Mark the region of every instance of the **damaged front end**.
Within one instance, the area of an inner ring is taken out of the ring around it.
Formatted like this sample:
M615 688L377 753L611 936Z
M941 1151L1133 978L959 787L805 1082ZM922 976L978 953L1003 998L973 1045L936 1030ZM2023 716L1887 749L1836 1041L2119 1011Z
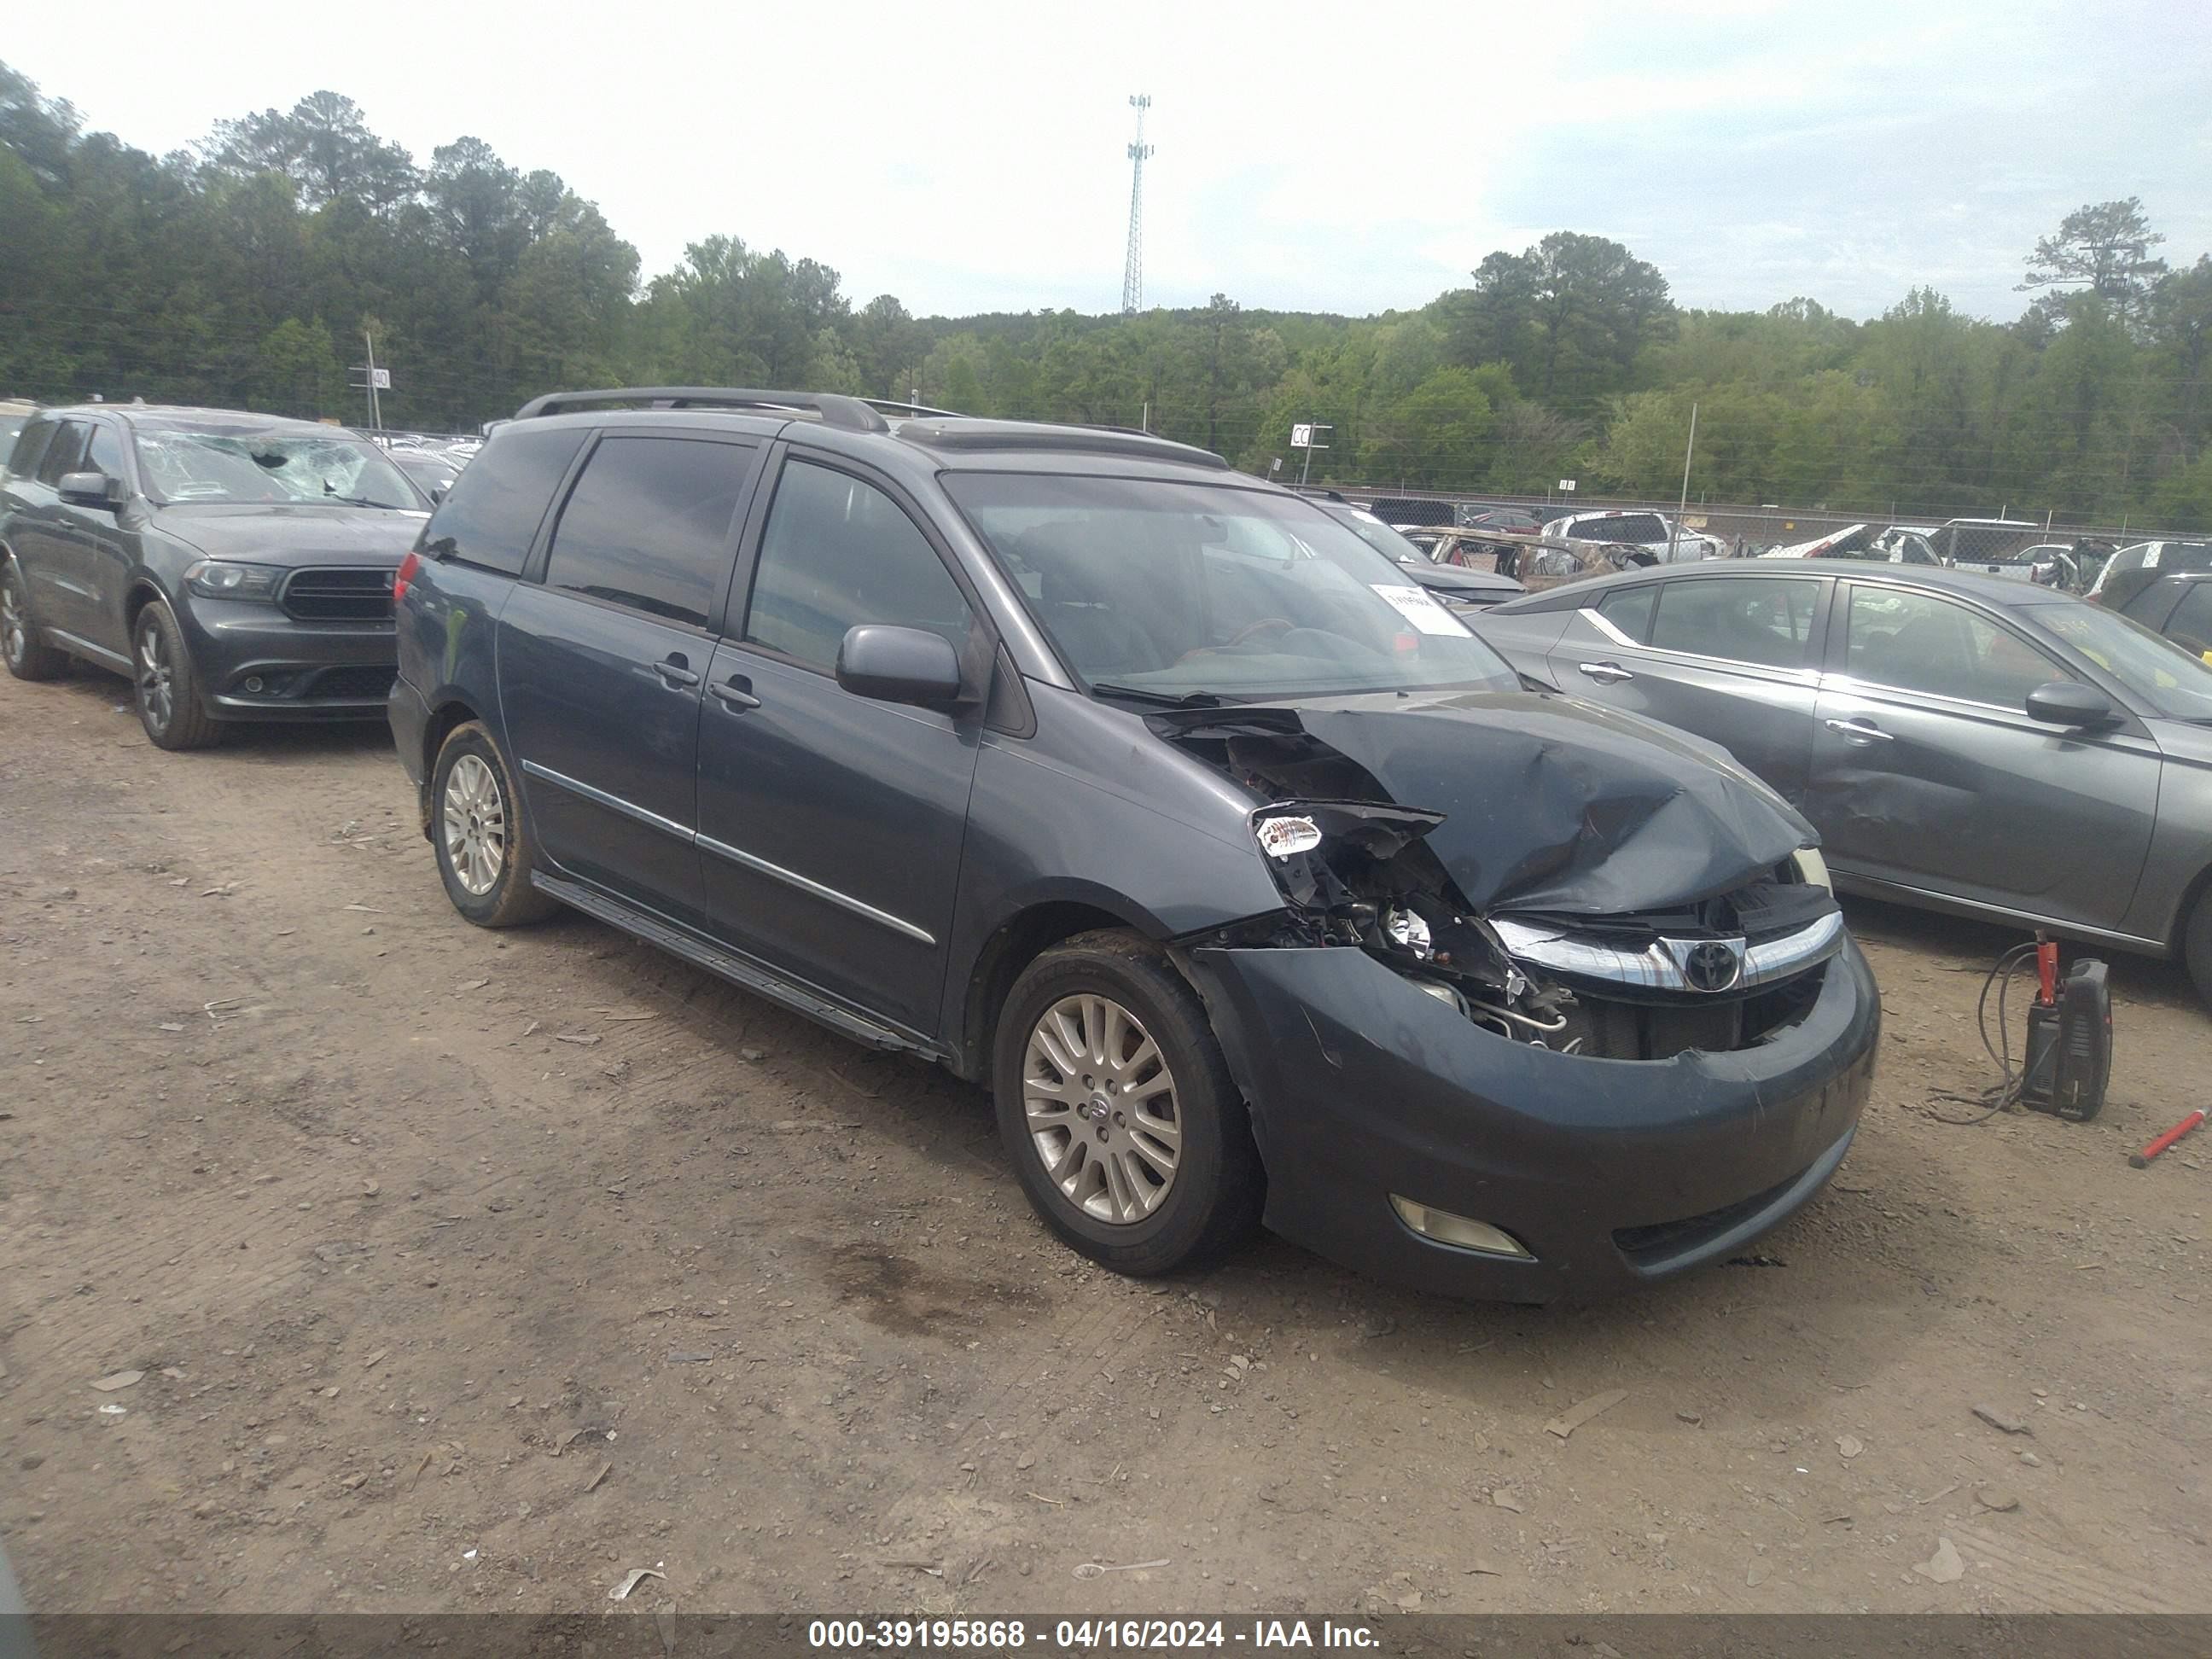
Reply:
M1780 805L1708 797L1698 811L1682 806L1716 774L1703 756L1662 774L1610 724L1518 703L1511 728L1485 720L1486 696L1384 713L1382 720L1429 722L1428 740L1343 710L1267 709L1160 718L1162 734L1218 767L1262 799L1251 825L1287 906L1223 933L1221 944L1359 948L1478 1026L1515 1041L1595 1058L1657 1060L1692 1049L1721 1054L1755 1045L1806 1013L1819 989L1819 969L1843 947L1844 924L1806 830ZM1381 770L1433 774L1452 810L1398 805ZM1609 908L1641 874L1689 884L1635 908ZM1432 750L1443 744L1469 752L1460 767L1440 765ZM1601 764L1609 750L1632 763L1616 771Z
M1164 714L1153 729L1248 792L1251 830L1284 901L1281 908L1177 941L1246 1100L1267 1176L1266 1222L1278 1232L1360 1271L1455 1294L1529 1302L1607 1294L1727 1256L1811 1200L1846 1155L1870 1089L1881 1010L1868 964L1848 938L1803 820L1706 744L1565 699L1515 693L1462 693Z

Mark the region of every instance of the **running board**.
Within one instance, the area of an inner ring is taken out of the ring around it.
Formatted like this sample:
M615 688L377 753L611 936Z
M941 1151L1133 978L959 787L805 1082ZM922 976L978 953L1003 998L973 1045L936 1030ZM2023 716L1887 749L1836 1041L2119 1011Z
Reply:
M703 970L793 1011L842 1035L878 1049L914 1053L936 1060L945 1057L933 1045L831 1002L739 957L659 921L630 906L575 882L532 872L532 887L562 903L652 944Z

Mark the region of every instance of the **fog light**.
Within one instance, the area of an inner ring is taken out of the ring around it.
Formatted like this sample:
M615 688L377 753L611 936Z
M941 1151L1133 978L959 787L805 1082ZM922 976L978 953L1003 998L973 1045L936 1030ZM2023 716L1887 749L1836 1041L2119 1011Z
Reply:
M1394 1194L1389 1201L1401 1219L1416 1233L1443 1244L1485 1254L1527 1261L1535 1260L1531 1253L1509 1234L1494 1226L1428 1207Z
M261 676L250 676L244 681L244 690L249 693L258 694L264 690L264 682Z

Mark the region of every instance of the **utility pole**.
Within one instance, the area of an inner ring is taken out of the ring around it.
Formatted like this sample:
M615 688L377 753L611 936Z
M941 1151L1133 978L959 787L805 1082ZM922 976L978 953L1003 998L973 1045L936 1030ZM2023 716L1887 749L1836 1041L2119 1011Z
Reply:
M1693 401L1686 452L1684 472L1677 516L1670 528L1668 559L1669 564L1674 561L1680 532L1682 514L1686 511L1686 501L1697 426L1698 405Z
M1144 162L1153 154L1153 147L1146 143L1143 137L1145 115L1152 101L1148 94L1134 94L1127 101L1137 112L1136 139L1126 148L1133 167L1121 312L1126 315L1137 313L1142 304L1141 248L1142 178Z
M374 355L373 332L364 329L364 339L367 349L366 364L351 366L349 372L362 374L363 378L357 387L365 391L371 429L379 432L382 430L380 393L381 389L388 389L391 382L389 370L379 369Z

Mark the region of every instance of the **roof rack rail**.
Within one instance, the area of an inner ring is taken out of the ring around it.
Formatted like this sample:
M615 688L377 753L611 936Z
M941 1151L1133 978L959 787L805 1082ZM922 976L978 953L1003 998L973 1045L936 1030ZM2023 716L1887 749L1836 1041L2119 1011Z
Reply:
M859 401L886 415L894 414L914 418L969 418L962 412L901 400L862 397Z
M1176 462L1225 471L1231 470L1227 459L1212 451L1128 429L958 417L949 424L931 420L909 422L900 429L901 438L935 448L1051 451L1121 455Z
M858 432L883 433L890 431L886 419L866 401L842 394L726 387L669 386L635 386L550 393L528 401L516 412L516 420L566 412L593 404L633 403L673 409L708 406L799 412L811 411L825 424Z

